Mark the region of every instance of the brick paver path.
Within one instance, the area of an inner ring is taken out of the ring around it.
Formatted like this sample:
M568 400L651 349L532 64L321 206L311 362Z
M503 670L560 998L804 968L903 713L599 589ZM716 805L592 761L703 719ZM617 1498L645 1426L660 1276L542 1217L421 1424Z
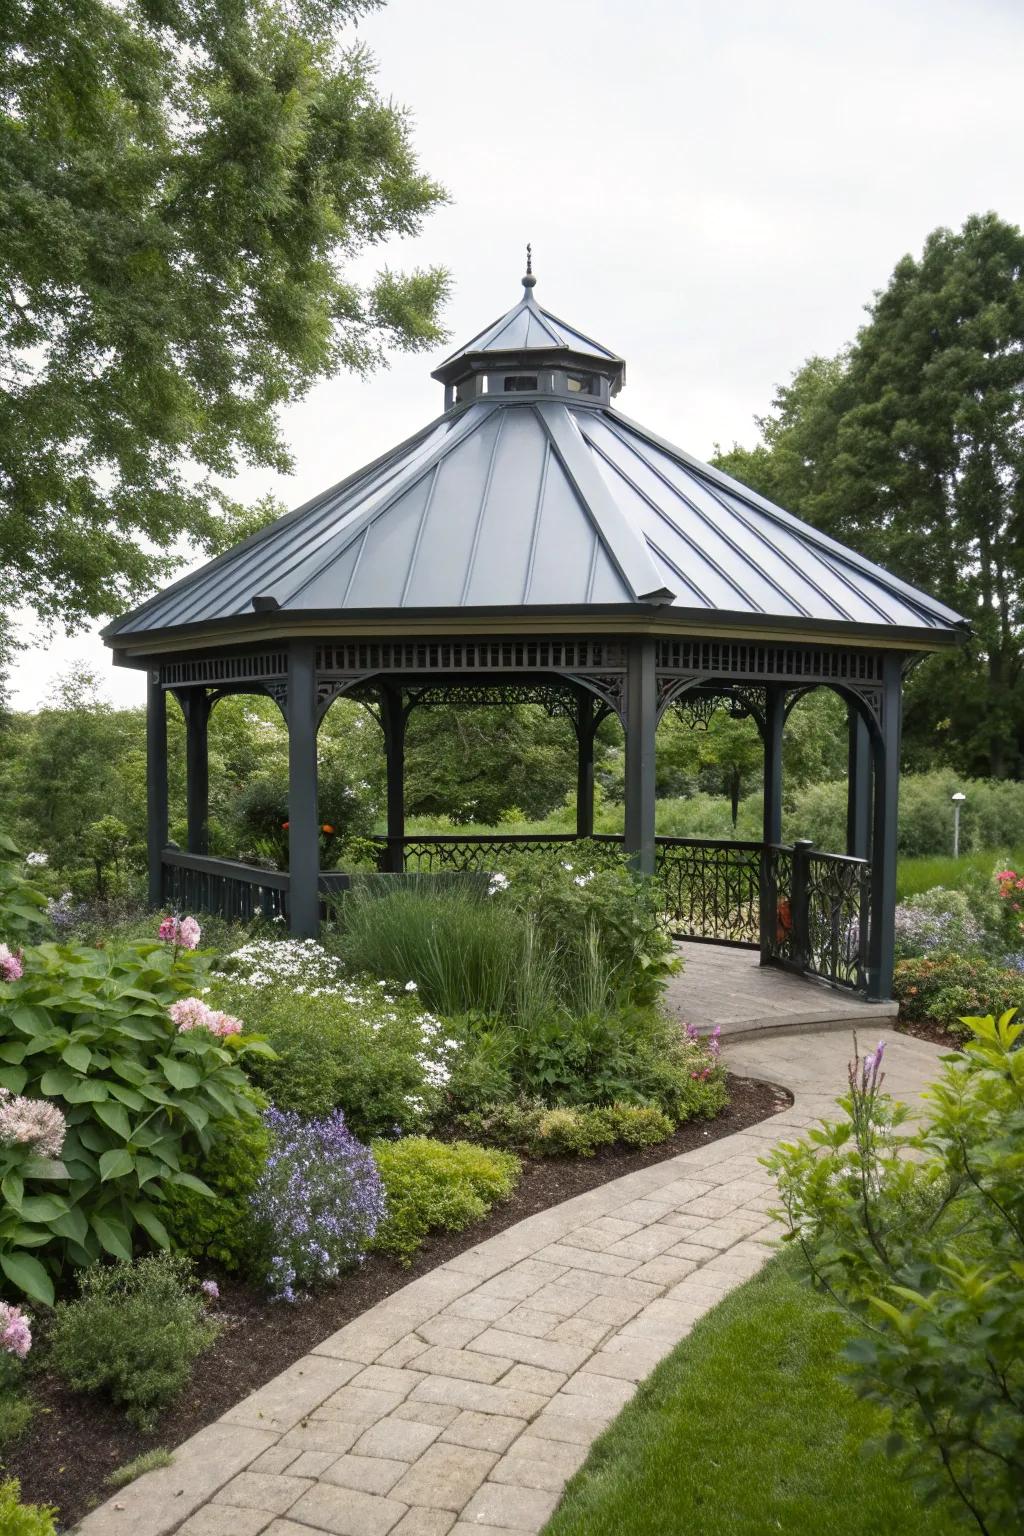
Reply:
M766 1214L775 1196L758 1158L829 1111L844 1082L851 1041L845 1034L823 1031L735 1041L727 1051L731 1069L783 1083L795 1093L794 1107L748 1130L616 1180L512 1227L423 1276L323 1341L318 1348L176 1450L173 1466L144 1475L82 1521L81 1536L316 1536L458 1536L540 1531L591 1445L657 1364L721 1297L761 1268L778 1230ZM885 1031L889 1089L911 1101L936 1074L938 1048Z

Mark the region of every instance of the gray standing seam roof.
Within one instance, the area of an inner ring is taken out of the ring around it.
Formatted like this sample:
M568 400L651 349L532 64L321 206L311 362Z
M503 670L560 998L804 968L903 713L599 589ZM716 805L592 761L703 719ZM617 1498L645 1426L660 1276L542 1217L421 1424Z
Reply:
M965 625L953 611L629 420L606 403L539 391L531 394L485 395L453 408L380 459L162 592L105 630L110 639L252 617L254 595L272 596L284 614L356 614L445 610L657 607L661 613L820 625L949 632ZM529 288L523 301L449 360L530 348L559 349L620 364L615 355L539 309Z

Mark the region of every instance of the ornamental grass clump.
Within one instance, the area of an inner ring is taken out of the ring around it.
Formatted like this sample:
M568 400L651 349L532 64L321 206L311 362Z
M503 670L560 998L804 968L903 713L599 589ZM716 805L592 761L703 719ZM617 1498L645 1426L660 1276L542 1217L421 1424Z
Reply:
M297 1113L269 1109L263 1118L273 1138L267 1161L251 1198L251 1213L265 1261L265 1280L272 1298L293 1302L302 1293L337 1278L342 1271L360 1262L386 1213L386 1201L379 1171L370 1149L352 1135L340 1110L318 1120L304 1121Z
M80 1272L78 1280L80 1294L77 1300L57 1304L50 1336L50 1355L54 1368L75 1391L104 1391L123 1411L130 1422L147 1431L188 1382L196 1358L212 1345L220 1328L208 1315L208 1300L195 1283L191 1262L182 1256L164 1253L131 1263L96 1264Z

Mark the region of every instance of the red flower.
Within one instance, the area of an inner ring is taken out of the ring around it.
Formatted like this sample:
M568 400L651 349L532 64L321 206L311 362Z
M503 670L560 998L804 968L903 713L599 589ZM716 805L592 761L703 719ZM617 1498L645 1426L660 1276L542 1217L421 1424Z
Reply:
M290 823L287 819L286 821L282 822L281 827L285 830L289 829Z

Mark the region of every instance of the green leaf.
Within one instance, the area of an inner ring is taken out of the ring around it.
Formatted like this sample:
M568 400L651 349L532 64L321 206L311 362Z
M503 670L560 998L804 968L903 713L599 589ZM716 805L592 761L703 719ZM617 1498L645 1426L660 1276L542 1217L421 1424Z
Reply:
M22 1199L24 1192L24 1181L18 1173L12 1171L5 1176L0 1184L0 1192L7 1203L17 1211L20 1211Z
M169 1176L169 1181L173 1184L193 1191L200 1194L215 1198L214 1191L206 1184L198 1178L183 1171L174 1171Z
M131 1153L125 1148L115 1148L103 1153L99 1160L101 1183L113 1178L122 1177L132 1173L134 1169L134 1160Z
M63 1160L31 1156L22 1164L22 1171L25 1177L37 1180L63 1180L68 1178L68 1170Z
M80 1205L74 1205L52 1223L52 1230L57 1235L79 1244L84 1242L88 1234L88 1224L85 1214Z
M25 1056L28 1042L10 1042L0 1045L0 1061L15 1064L20 1064Z
M65 1092L64 1096L67 1102L72 1104L89 1103L101 1103L109 1098L109 1087L105 1082L99 1079L76 1079L72 1087Z
M131 1126L127 1112L123 1105L119 1103L106 1102L97 1104L95 1110L96 1117L111 1130L125 1141L129 1141L131 1134Z
M105 1251L118 1258L130 1261L133 1255L131 1240L128 1230L122 1222L111 1217L95 1214L91 1218L91 1225Z
M24 1034L31 1036L36 1036L49 1033L51 1029L51 1023L48 1015L39 1009L26 1006L20 1006L11 1010L9 1017L14 1027Z
M74 1087L78 1080L72 1072L64 1068L54 1068L44 1072L40 1082L40 1090L45 1096L54 1097L65 1097L69 1089Z
M62 1052L62 1060L76 1072L87 1072L92 1059L92 1052L85 1044L70 1042Z
M48 1224L68 1211L68 1202L58 1195L51 1195L25 1196L22 1201L21 1212L24 1221L36 1224Z
M136 1201L131 1204L130 1208L134 1217L139 1224L156 1243L160 1248L170 1248L170 1240L168 1232L151 1203L144 1201Z
M141 1093L120 1083L108 1083L110 1094L123 1104L134 1110L139 1111L144 1108L146 1102Z
M165 1076L175 1089L183 1091L197 1086L201 1080L201 1075L197 1069L190 1064L170 1057L161 1056L157 1058L163 1068Z
M12 1094L20 1094L28 1081L28 1073L25 1068L18 1066L0 1067L0 1086L7 1088Z
M11 1284L35 1301L45 1306L52 1306L54 1302L54 1287L46 1271L38 1260L22 1253L0 1253L0 1267Z

